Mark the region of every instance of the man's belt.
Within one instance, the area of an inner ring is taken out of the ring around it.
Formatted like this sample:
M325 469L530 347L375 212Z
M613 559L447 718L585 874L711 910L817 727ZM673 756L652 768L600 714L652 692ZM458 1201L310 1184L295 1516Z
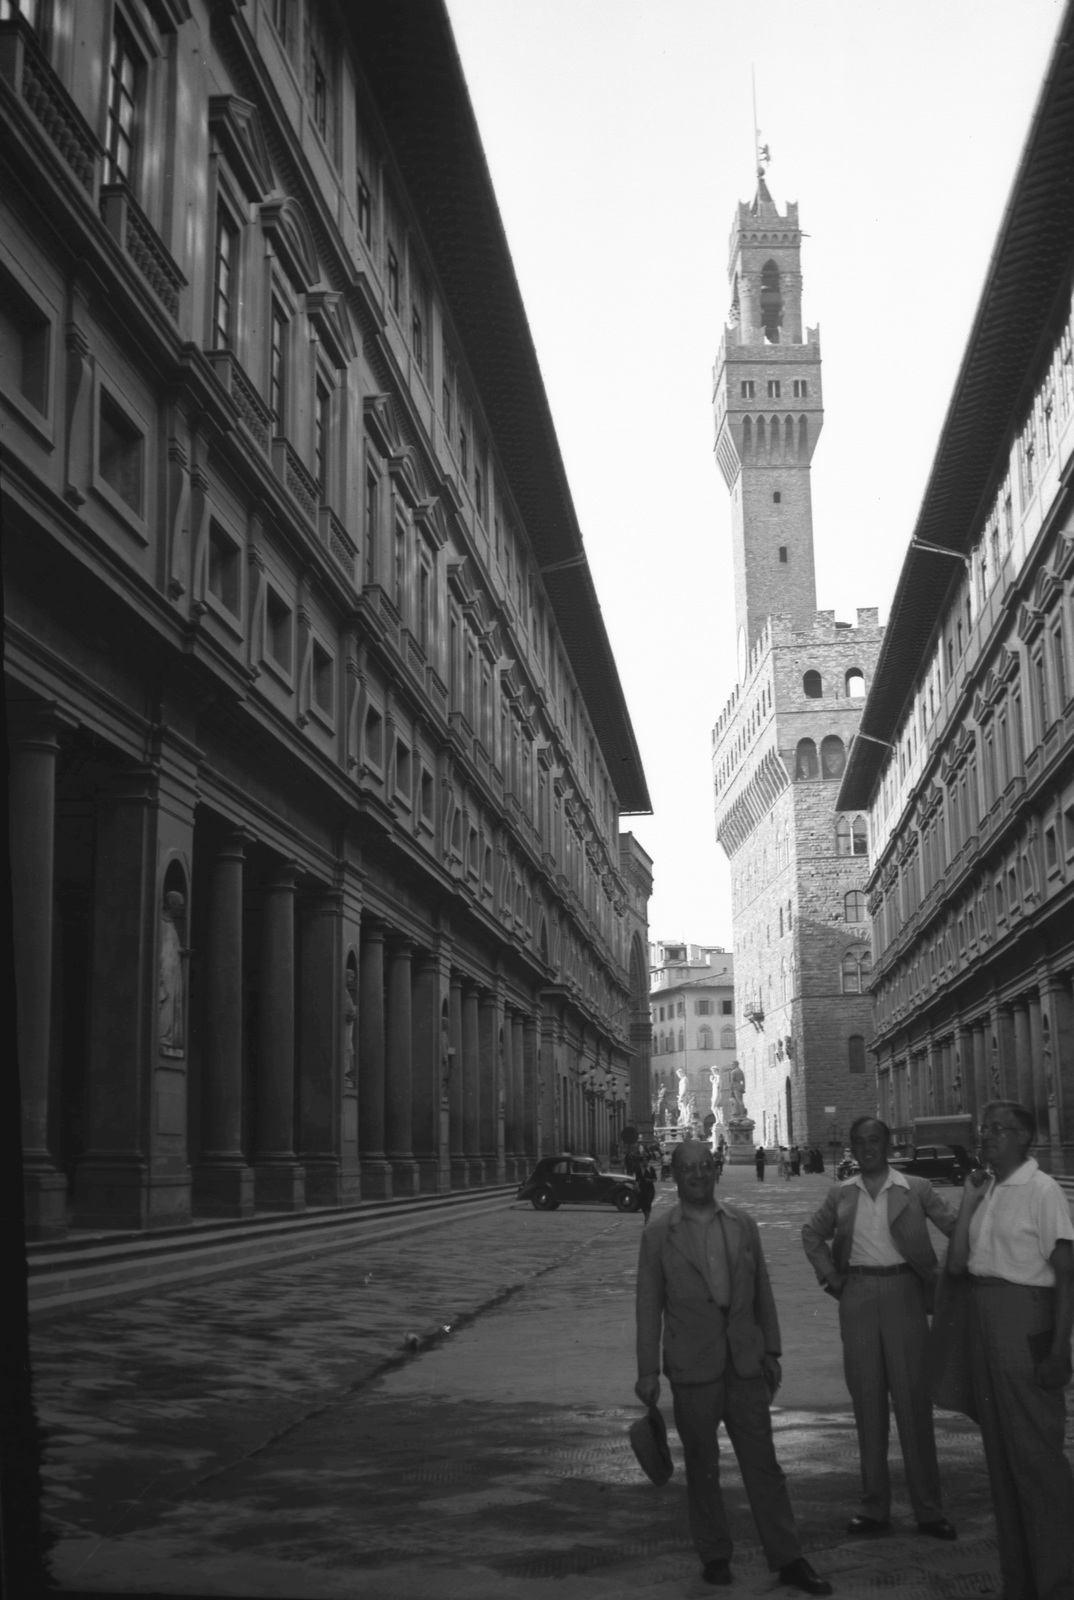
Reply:
M913 1268L908 1264L904 1262L890 1266L852 1265L847 1268L848 1274L853 1275L880 1276L890 1276L913 1272Z
M971 1284L976 1288L994 1288L1031 1290L1038 1294L1054 1294L1054 1286L1042 1285L1035 1285L1019 1283L996 1276L972 1274L969 1274Z

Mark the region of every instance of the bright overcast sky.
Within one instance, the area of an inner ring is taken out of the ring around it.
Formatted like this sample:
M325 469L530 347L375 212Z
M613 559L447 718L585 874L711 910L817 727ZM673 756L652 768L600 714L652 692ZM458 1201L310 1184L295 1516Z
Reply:
M729 870L713 834L710 731L736 680L729 501L712 453L711 370L729 304L727 245L736 204L754 194L751 63L756 71L758 122L772 157L767 182L778 205L799 201L803 240L804 322L820 326L826 425L812 467L818 605L853 623L856 606L878 605L885 620L1015 169L1062 12L1055 0L717 0L447 0L599 595L640 747L655 814L625 821L654 859L651 936L731 944Z

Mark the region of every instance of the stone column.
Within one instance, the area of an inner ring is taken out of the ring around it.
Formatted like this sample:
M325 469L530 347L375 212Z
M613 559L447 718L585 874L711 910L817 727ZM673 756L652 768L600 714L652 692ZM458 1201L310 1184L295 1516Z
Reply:
M67 1229L65 1175L57 1169L48 1145L53 943L55 781L60 723L47 707L35 708L11 708L9 736L9 828L18 1062L21 1097L25 1229L28 1240L63 1238Z
M1049 1120L1049 1098L1045 1072L1042 1008L1039 992L1032 992L1028 998L1028 1008L1032 1098L1028 1105L1037 1122L1037 1144L1035 1152L1042 1168L1050 1173L1059 1169L1052 1164L1059 1159L1058 1137L1054 1151ZM1052 1048L1049 1036L1049 1053Z
M246 1161L242 1140L243 1078L243 882L246 835L235 831L217 849L211 869L204 966L204 1045L202 1053L202 1133L200 1157L193 1173L193 1201L196 1214L245 1218L254 1212L254 1175Z
M386 1153L392 1168L393 1193L403 1195L417 1192L417 1170L412 1147L412 981L411 962L413 947L409 940L392 940L389 948L388 963L386 1032L386 1088L385 1121Z
M412 1015L412 1145L417 1167L417 1188L422 1193L437 1192L441 1187L441 1117L447 1113L448 1031L443 1024L442 999L441 960L436 954L420 953L413 963Z
M458 972L453 971L450 980L449 1013L449 1048L452 1053L450 1057L449 1101L451 1185L454 1190L468 1187L468 1172L465 1157L464 1118L464 1099L465 1079L463 1037L463 980Z
M527 1015L523 1022L524 1105L523 1148L526 1161L526 1175L531 1170L534 1163L542 1155L541 1138L542 1061L538 1025L535 1017Z
M988 1068L988 1056L990 1044L990 1033L988 1021L977 1020L972 1027L974 1096L974 1113L976 1121L979 1121L981 1110L990 1097L990 1090Z
M480 992L478 1021L479 1065L479 1133L484 1183L503 1182L502 1154L502 1122L500 1100L501 1091L499 1066L501 1013L496 993L485 990Z
M300 1158L304 1171L307 1204L338 1206L342 1200L341 1173L343 1011L341 938L342 896L334 891L320 894L305 907L301 920L300 961L300 995L298 1081Z
M468 983L463 989L462 1010L463 1086L463 1138L469 1186L480 1186L484 1181L484 1169L481 1157L480 1088L480 1000L478 987Z
M504 1157L505 1181L512 1181L514 1170L514 1087L512 1065L513 1034L512 1029L512 1013L505 1008L501 1016L501 1030L499 1036L500 1105L502 1109L502 1142Z
M1074 1173L1074 1008L1069 975L1049 973L1041 978L1042 1032L1045 1018L1049 1026L1043 1036L1045 1080L1048 1100L1049 1135L1053 1150L1053 1175Z
M83 1228L144 1228L149 1221L149 1121L159 999L159 975L155 969L156 923L156 778L151 767L133 767L109 776L98 795L91 974L86 1152L75 1174L75 1222Z
M1016 1076L1016 1099L1029 1110L1033 1109L1034 1102L1028 1001L1026 997L1020 995L1011 1005L1013 1023Z
M254 1076L256 1144L254 1167L256 1203L259 1209L299 1212L305 1209L305 1175L294 1151L295 1062L295 891L297 868L293 863L280 864L264 887L263 933L258 985L256 1069Z
M527 1069L525 1065L525 1029L521 1012L516 1010L511 1020L511 1105L514 1112L514 1132L510 1143L515 1156L514 1179L518 1182L522 1182L527 1152Z
M392 1193L391 1167L385 1156L385 1095L386 1065L385 1042L384 930L378 925L363 922L360 947L358 1053L359 1146L361 1166L361 1186L363 1197L377 1198L390 1197Z
M995 1002L992 1011L992 1036L994 1043L990 1072L991 1080L999 1086L992 1098L1018 1099L1018 1076L1014 1021L1011 1008Z

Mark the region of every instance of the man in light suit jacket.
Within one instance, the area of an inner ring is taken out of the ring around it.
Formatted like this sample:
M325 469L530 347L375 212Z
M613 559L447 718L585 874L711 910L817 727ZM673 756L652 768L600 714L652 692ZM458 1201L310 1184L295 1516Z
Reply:
M847 1531L853 1534L881 1534L890 1530L891 1491L887 1456L890 1394L902 1447L909 1495L921 1534L953 1540L957 1533L943 1513L927 1368L928 1321L938 1264L926 1218L950 1237L957 1216L926 1180L889 1167L890 1131L878 1118L862 1117L851 1126L850 1141L860 1174L830 1189L822 1205L802 1231L804 1248L824 1289L838 1298L846 1380L853 1402L859 1445L863 1491L860 1513L851 1518Z
M713 1584L731 1584L732 1542L720 1493L718 1429L722 1420L734 1448L768 1562L783 1583L819 1596L833 1591L803 1557L784 1476L775 1456L768 1404L780 1381L780 1331L757 1226L749 1214L715 1200L715 1161L706 1143L686 1140L676 1147L671 1161L681 1204L659 1214L643 1233L637 1280L637 1398L650 1407L659 1399L661 1329L663 1333L663 1370L672 1385L675 1423L684 1448L691 1533L703 1563L703 1578Z

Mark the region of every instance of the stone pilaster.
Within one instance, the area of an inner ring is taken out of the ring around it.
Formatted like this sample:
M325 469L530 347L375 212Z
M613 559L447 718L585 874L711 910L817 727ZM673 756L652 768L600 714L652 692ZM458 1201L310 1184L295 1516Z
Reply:
M412 1060L412 943L401 938L390 943L388 957L386 1036L386 1085L385 1120L386 1154L392 1168L393 1194L411 1194L417 1192L417 1169L413 1154L412 1111L413 1107Z
M421 953L413 961L412 1008L412 1141L420 1192L436 1192L450 1187L448 1090L450 1025L447 971L437 953Z
M361 935L359 985L358 1110L362 1195L373 1198L389 1197L392 1192L391 1168L385 1156L385 1087L386 1079L384 970L385 934L380 925L364 922Z
M299 1077L298 1081L300 1160L304 1170L307 1204L339 1205L342 1199L341 1172L343 1065L342 928L342 895L327 891L309 902L301 918L300 960Z
M481 1100L480 994L475 984L467 984L464 989L462 1003L462 1033L464 1085L463 1096L464 1146L470 1186L479 1186L484 1183L484 1167L481 1157Z
M452 972L450 983L449 1010L449 1040L450 1060L449 1093L450 1157L451 1187L455 1189L468 1187L468 1170L465 1158L464 1127L463 990L463 981L459 972Z
M297 870L289 862L274 872L264 887L263 939L259 977L257 1044L254 1080L256 1141L255 1170L255 1195L258 1208L297 1212L305 1209L305 1173L294 1151L295 1055L295 892Z
M205 1036L202 1060L202 1147L193 1176L194 1211L203 1215L246 1217L254 1212L254 1178L242 1148L243 1068L243 887L246 835L234 831L216 850L211 872L203 970Z
M30 1240L62 1238L67 1230L66 1181L48 1148L50 1044L52 1003L55 788L61 722L49 707L20 706L9 709L9 766L10 858L13 919L18 1068L21 1093L25 1232Z

